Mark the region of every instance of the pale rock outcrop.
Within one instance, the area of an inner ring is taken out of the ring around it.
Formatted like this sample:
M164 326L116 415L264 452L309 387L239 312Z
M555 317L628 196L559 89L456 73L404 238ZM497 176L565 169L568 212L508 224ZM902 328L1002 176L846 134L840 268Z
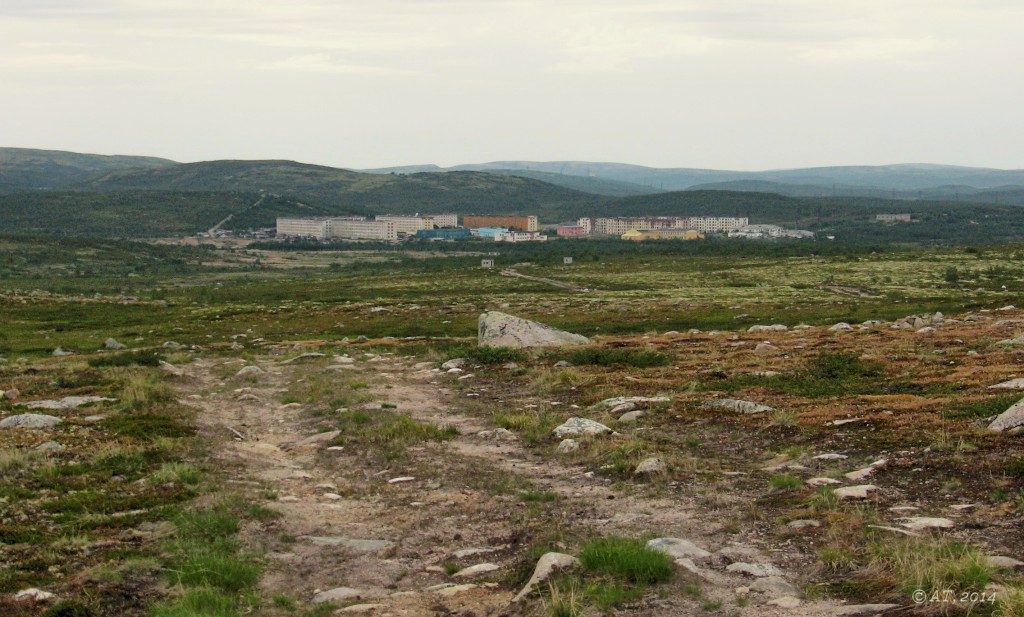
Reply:
M115 339L111 337L106 339L104 343L104 348L110 350L121 350L126 348L126 345L122 344Z
M572 417L552 431L555 436L559 438L582 435L599 435L613 433L612 429L598 422L584 418L576 417Z
M1019 427L1024 427L1024 398L1013 405L993 420L988 427L990 430L999 432L1013 429Z
M775 411L772 407L748 401L733 399L720 399L705 402L701 407L708 408L722 408L741 413L749 414Z
M547 325L495 311L490 311L480 316L478 327L478 343L483 346L520 348L582 345L590 342L587 337L557 329Z
M513 602L518 602L524 599L541 584L545 581L554 573L558 571L571 569L580 566L580 561L576 558L567 554L551 552L543 555L538 561L533 574L521 591L513 598Z
M1018 378L999 383L988 387L990 389L1024 389L1024 378Z
M677 559L686 558L700 560L711 556L711 553L695 544L691 540L671 537L663 537L649 540L646 545L650 549L659 551L667 554L672 557Z
M663 459L655 457L649 457L640 462L634 471L634 475L643 476L664 474L668 472L668 466Z
M54 426L62 422L60 418L52 416L40 414L21 414L8 417L0 421L0 428L46 428Z

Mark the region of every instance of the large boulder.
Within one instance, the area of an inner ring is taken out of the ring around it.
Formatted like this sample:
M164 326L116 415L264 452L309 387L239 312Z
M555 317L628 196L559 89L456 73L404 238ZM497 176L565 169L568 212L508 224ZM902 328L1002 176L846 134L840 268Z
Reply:
M0 422L0 428L46 428L54 426L62 422L61 418L40 414L22 414L7 417Z
M495 311L491 311L481 315L479 319L479 328L478 341L481 346L519 348L564 346L586 344L590 342L587 337L557 329L547 325Z
M1020 427L1024 427L1024 398L1013 405L993 420L988 428L993 431L999 432L1014 429Z

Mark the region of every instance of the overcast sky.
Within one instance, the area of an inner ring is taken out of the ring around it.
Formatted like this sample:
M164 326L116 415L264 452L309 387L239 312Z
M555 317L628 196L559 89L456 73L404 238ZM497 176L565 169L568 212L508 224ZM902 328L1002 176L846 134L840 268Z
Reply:
M444 165L514 159L615 161L657 166L753 170L828 165L924 162L1024 169L1024 3L1019 0L303 0L0 0L0 146L160 156L182 161L275 158L355 168L427 163Z

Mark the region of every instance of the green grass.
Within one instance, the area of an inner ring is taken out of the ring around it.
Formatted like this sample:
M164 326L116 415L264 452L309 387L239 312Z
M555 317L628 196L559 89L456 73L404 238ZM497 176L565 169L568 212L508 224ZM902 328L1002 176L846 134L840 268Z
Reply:
M87 364L92 367L111 367L140 366L157 367L162 357L158 352L147 350L138 350L90 358Z
M560 498L558 493L551 491L527 490L529 491L524 491L519 494L520 499L525 502L535 502L546 503L556 501Z
M409 416L396 411L382 409L374 412L350 412L341 415L338 424L341 434L330 442L330 445L367 444L377 446L377 451L389 460L402 456L406 447L423 442L443 442L457 437L459 433L456 427L449 425L441 426L416 420Z
M525 350L506 347L491 347L474 345L472 346L460 346L446 351L447 359L466 358L471 364L490 365L524 362L530 359L531 355Z
M131 372L124 377L118 399L125 410L143 410L173 400L173 394L169 386L163 381L159 375Z
M777 474L770 477L769 484L773 489L782 491L795 489L803 486L803 481L797 476L790 474Z
M121 414L107 418L101 422L102 426L110 431L115 435L130 437L143 441L152 441L162 438L180 438L194 434L194 428L178 417L165 413L142 413L138 414Z
M180 598L169 602L159 604L152 610L152 617L240 617L234 597L218 589L205 588L187 590Z
M955 404L949 409L948 414L952 418L963 419L983 418L1001 414L1023 397L1019 394L1003 394L971 400L961 401Z
M234 593L253 586L259 579L261 568L248 560L223 552L214 550L207 553L193 554L171 568L177 582L188 587L202 587L207 586ZM199 546L192 549L199 550Z
M765 377L742 375L718 381L704 381L698 387L703 390L734 392L749 388L763 388L777 390L791 395L812 398L851 395L867 395L912 393L916 388L903 378L884 374L880 363L863 360L855 354L842 352L838 353L825 352L806 362L802 368L791 373ZM779 425L792 424L795 419L781 416Z
M603 537L590 540L581 548L578 557L586 570L595 574L606 575L618 580L635 585L649 585L670 581L674 575L674 566L672 558L665 553L648 548L642 540L618 537Z

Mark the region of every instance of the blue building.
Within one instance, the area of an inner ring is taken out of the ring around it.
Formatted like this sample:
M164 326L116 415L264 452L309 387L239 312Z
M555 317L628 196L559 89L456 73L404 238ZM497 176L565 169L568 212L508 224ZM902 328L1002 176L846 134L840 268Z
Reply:
M428 230L418 230L415 234L417 238L453 240L460 239L467 239L471 237L471 230L463 228L437 228Z
M472 235L477 237L493 239L498 233L508 233L508 228L490 227L484 227L480 228L476 228L471 230Z

